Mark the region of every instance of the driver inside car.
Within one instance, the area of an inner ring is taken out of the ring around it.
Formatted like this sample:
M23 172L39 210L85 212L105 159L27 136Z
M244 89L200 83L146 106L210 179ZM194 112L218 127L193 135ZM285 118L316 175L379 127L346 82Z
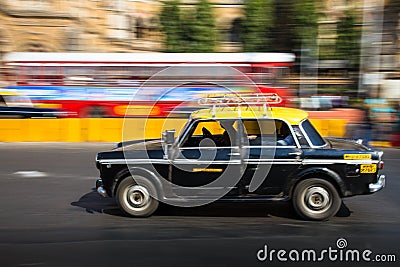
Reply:
M294 140L290 131L287 126L284 126L282 125L279 136L285 136L284 138L277 141L278 146L290 146L294 145ZM277 137L278 139L278 136Z

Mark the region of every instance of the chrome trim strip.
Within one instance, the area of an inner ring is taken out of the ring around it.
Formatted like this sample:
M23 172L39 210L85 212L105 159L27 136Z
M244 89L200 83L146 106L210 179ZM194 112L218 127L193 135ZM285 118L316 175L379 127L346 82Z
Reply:
M244 159L245 162L254 163L259 163L257 162L264 163L262 162L279 163L289 163L294 162L298 163L302 161L301 160L293 159L279 159L267 158L263 158L261 159Z
M181 150L186 150L203 149L239 149L239 147L237 146L230 147L226 146L222 147L215 146L211 147L183 147L178 149ZM258 145L256 146L244 146L242 147L246 149L255 148L273 148L277 149L282 148L299 148L295 146L262 146Z
M105 159L97 161L101 164L133 164L131 163L138 164L149 164L154 163L165 164L169 164L170 162L169 160L159 159Z
M222 165L233 164L237 165L243 162L240 160L200 160L180 159L176 159L172 161L166 160L124 160L118 159L120 160L101 160L99 164L194 164L198 165L205 164ZM244 159L244 164L301 164L301 160L297 160L295 159L291 160L283 159Z
M301 163L301 161L275 161L271 160L269 161L265 160L267 161L245 161L245 164L256 164L260 165L265 164L276 164L276 165L291 164L300 165Z
M179 164L228 164L239 164L242 162L239 160L223 160L225 161L219 160L196 160L176 159L172 161L170 160L127 160L119 159L117 160L104 160L100 161L100 164L170 164L174 163Z
M230 147L226 146L223 147L214 146L210 147L183 147L178 149L181 150L186 150L203 149L239 149L239 146L234 146ZM299 148L295 146L264 146L258 145L256 146L244 146L242 147L246 149L255 148L276 148L274 149L281 148Z
M256 158L254 159L246 158L243 160L252 161L266 161L283 162L289 162L296 161L296 162L300 161L295 158L281 159L269 158L263 157L265 158Z
M363 160L353 160L335 159L330 159L326 160L318 159L305 159L301 162L304 164L335 164L339 163L352 164L376 164L380 162L377 160L367 160L369 161Z
M207 160L185 159L176 159L172 161L171 160L157 159L118 159L104 159L97 161L101 164L169 164L173 162L181 164L239 164L242 162L239 160ZM378 164L380 160L352 160L330 159L326 160L316 159L305 159L301 160L293 159L244 159L244 163L249 163L272 164L270 163L279 164L296 164L301 163L305 165L310 164L317 164L315 165L326 164Z
M262 146L256 145L258 146L244 146L242 147L247 149L252 148L273 148L277 149L282 148L299 148L293 145L294 146Z
M206 164L210 164L215 165L222 164L226 165L229 164L233 164L237 165L242 163L241 162L240 160L230 160L226 161L218 160L190 160L180 159L176 159L171 163L176 164L199 164L197 165Z
M192 150L209 149L239 149L239 146L234 146L230 147L226 146L223 147L213 146L211 147L180 147L179 150Z

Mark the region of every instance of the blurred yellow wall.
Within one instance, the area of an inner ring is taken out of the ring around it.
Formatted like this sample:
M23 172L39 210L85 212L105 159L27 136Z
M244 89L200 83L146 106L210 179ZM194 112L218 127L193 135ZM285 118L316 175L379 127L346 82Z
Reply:
M0 119L0 142L118 142L124 140L129 140L151 138L160 138L162 132L168 129L175 129L178 133L182 128L187 119L168 119L156 118L152 119L132 118L127 119L119 118L86 118L80 119L76 118L60 119L48 119ZM312 119L311 121L323 136L340 137L344 137L347 120L339 119Z

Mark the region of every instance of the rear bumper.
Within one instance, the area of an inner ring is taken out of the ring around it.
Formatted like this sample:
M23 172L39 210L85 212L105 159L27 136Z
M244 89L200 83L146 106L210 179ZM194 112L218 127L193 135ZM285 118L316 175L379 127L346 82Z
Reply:
M373 183L369 184L369 189L370 193L373 193L378 191L385 187L386 179L385 175L380 175L377 182L375 183Z
M108 196L106 191L103 187L103 184L102 179L98 179L97 181L96 179L96 190L101 196L106 197Z

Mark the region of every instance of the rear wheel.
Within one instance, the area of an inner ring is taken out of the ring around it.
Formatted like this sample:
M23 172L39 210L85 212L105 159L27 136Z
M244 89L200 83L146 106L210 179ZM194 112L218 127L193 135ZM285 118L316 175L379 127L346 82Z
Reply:
M117 189L116 194L116 200L120 209L128 215L139 217L147 217L151 215L155 212L159 205L158 201L151 196L155 196L157 192L153 184L144 177L139 175L135 175L124 178L120 183Z
M337 213L340 208L341 204L341 199L334 185L324 179L312 178L305 180L301 181L296 185L292 199L294 208L299 215L303 218L309 220L326 220L333 216Z

